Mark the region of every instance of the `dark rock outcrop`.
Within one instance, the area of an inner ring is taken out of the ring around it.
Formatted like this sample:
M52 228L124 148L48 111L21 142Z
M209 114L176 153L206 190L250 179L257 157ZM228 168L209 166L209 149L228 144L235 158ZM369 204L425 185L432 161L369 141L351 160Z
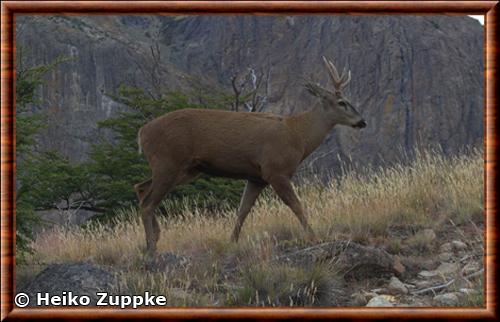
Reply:
M277 259L282 262L305 266L310 265L316 262L327 262L332 264L336 271L344 277L348 279L362 279L372 277L389 276L402 273L399 267L401 264L398 258L389 254L383 249L370 246L365 246L354 242L341 240L317 245L301 250L288 251Z
M51 264L36 276L34 280L19 291L25 293L30 297L30 306L37 306L36 293L47 293L53 296L57 296L66 297L70 291L75 296L86 296L90 297L91 305L96 305L98 298L96 292L108 292L113 291L116 286L116 280L113 274L102 268L88 263L67 263L63 264Z

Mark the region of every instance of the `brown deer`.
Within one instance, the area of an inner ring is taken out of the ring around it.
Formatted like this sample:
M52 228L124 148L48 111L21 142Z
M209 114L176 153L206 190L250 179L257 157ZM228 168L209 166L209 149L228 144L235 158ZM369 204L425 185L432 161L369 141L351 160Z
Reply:
M168 113L149 122L140 129L138 135L138 143L146 157L152 172L152 178L134 186L140 203L142 219L146 235L147 251L148 255L154 255L161 228L153 213L161 201L175 186L192 181L201 173L248 180L239 206L236 224L231 239L237 242L244 221L260 193L266 186L271 185L281 199L294 213L309 236L314 239L314 234L305 217L304 211L291 183L291 179L301 162L318 147L335 125L339 124L357 128L364 128L366 123L347 98L343 95L342 90L350 81L350 70L347 74L345 68L340 76L333 63L322 57L333 82L333 92L311 82L305 84L306 89L319 99L316 105L309 111L288 117L264 113L235 112L216 110L185 109Z

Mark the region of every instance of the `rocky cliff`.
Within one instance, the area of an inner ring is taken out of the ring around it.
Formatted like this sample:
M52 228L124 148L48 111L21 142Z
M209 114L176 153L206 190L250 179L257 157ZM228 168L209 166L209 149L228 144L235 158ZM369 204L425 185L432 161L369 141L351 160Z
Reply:
M113 93L122 84L152 88L191 90L194 83L231 92L231 75L252 68L266 77L267 111L284 114L292 114L308 109L315 101L302 86L305 78L313 78L326 86L329 80L321 61L322 54L332 58L339 67L346 65L352 70L352 80L346 91L367 121L368 127L361 131L340 127L335 129L311 160L317 159L315 165L322 169L337 169L339 159L349 159L358 164L379 163L381 159L391 162L400 158L403 151L409 152L416 146L440 145L446 153L454 153L469 146L481 144L483 137L483 27L470 17L426 16L374 16L370 17L342 16L198 16L155 17L141 16L26 16L17 19L17 45L29 48L32 63L48 62L60 55L75 57L73 61L65 64L49 75L41 92L43 104L33 110L49 110L51 125L39 140L42 146L58 149L76 161L85 159L90 143L99 134L96 122L111 115L123 107L112 100L107 93ZM160 65L156 65L151 45L156 46Z

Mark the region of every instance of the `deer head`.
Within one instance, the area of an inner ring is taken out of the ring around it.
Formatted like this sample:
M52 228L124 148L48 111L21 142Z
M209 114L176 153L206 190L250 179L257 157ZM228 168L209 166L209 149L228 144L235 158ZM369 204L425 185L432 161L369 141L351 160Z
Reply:
M322 109L326 116L335 124L339 124L353 127L354 128L362 128L366 127L366 123L359 113L347 97L343 94L343 90L351 80L350 70L346 72L345 66L340 77L336 68L332 62L323 56L323 60L326 66L333 84L333 91L331 91L322 87L317 83L309 82L305 84L306 89L313 95L320 99Z

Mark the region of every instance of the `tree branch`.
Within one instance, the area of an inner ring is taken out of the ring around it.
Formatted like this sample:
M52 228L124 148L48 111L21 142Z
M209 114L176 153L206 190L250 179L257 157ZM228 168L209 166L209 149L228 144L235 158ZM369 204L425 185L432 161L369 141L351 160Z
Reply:
M237 76L235 75L231 78L231 82L233 90L235 94L235 99L233 105L233 110L237 112L238 112L239 106L239 99L241 91L239 89L238 91L238 86L236 84Z

